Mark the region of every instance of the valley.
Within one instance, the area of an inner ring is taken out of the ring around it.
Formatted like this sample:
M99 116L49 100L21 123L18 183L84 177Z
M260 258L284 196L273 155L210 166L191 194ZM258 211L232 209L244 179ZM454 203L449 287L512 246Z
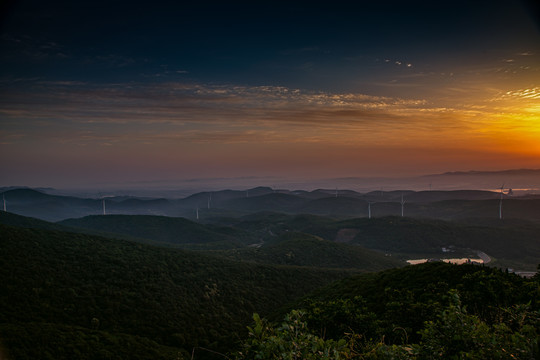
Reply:
M412 295L412 280L422 289L438 288L433 301L444 301L445 291L455 288L465 302L472 304L482 316L487 314L468 292L475 288L468 277L498 275L493 286L500 287L499 281L511 283L515 295L504 299L494 292L494 306L505 306L530 299L537 308L539 296L532 295L534 280L526 284L511 272L533 275L540 261L540 203L536 197L504 197L503 202L505 218L499 218L500 194L482 191L357 193L352 191L313 191L275 192L268 188L254 188L247 191L220 191L194 194L184 199L107 199L105 215L102 200L53 195L31 189L12 189L3 193L10 211L0 212L0 245L2 253L0 304L5 310L0 321L0 338L5 349L15 358L37 357L45 352L53 358L114 358L188 358L198 348L197 359L215 359L238 350L250 333L246 330L254 312L273 321L298 308L314 311L312 300L325 310L334 300L343 305L346 297L361 296L365 301L363 310L375 317L367 328L358 328L365 336L393 338L388 331L399 323L416 342L423 322L409 322L409 316L427 320L443 308L426 304L424 299L381 294L399 291ZM401 307L420 306L407 303L417 301L430 310L421 314L399 314L374 304L400 298ZM310 326L338 326L327 332L337 338L347 319L320 317L314 313L307 318ZM396 276L390 288L373 279L385 274ZM436 259L425 264L409 265L412 259ZM371 287L378 287L379 297L371 298L366 291ZM345 286L337 298L330 300L335 286ZM445 262L472 262L478 265L452 265ZM35 335L41 339L39 345L28 345ZM398 278L409 286L398 291ZM452 281L444 280L447 272L456 274ZM424 285L418 285L422 278L429 279Z

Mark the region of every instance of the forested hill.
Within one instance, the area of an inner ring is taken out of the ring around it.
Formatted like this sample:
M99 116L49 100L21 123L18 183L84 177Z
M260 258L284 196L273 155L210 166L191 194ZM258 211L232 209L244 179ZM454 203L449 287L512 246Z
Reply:
M97 215L51 223L0 211L0 223L24 227L87 233L95 235L132 240L163 246L178 247L195 250L227 250L221 254L234 259L267 263L309 266L350 267L373 271L400 265L382 255L388 254L401 259L430 258L477 257L476 252L481 251L491 256L491 266L528 271L534 271L540 257L540 223L516 219L470 219L466 222L455 222L432 219L390 216L377 218L357 218L342 220L312 215L295 215L267 212L256 213L237 218L219 217L201 223L183 218L148 215ZM278 245L285 238L293 241ZM313 236L327 241L313 241ZM443 248L452 250L443 253ZM376 250L369 253L366 249Z
M269 188L256 188L243 191L227 190L197 193L183 199L143 198L120 196L100 198L80 198L73 196L65 196L53 195L30 189L10 189L1 193L8 211L49 221L56 221L99 214L156 215L206 220L221 216L236 217L263 211L269 211L293 214L312 214L339 218L399 216L402 209L401 202L404 201L404 215L411 217L424 217L451 220L474 218L499 219L499 212L501 197L503 201L503 217L538 221L540 217L540 199L534 195L513 196L509 191L505 193L475 190L437 191L374 191L362 194L351 190L336 190L293 191L283 190L275 191Z
M300 358L318 358L317 354L333 354L327 359L408 359L412 360L431 359L537 359L540 355L539 343L540 337L540 284L538 276L532 279L524 279L497 269L472 265L453 265L437 262L355 276L334 283L311 294L289 308L290 312L282 315L283 325L268 323L256 316L250 337L244 343L237 359L267 358L279 352L283 358L294 355Z
M498 269L479 266L432 263L364 274L308 267L267 265L234 261L204 253L152 246L134 242L52 230L22 228L0 225L0 336L4 358L101 359L190 359L192 350L196 349L195 360L223 358L210 351L216 351L238 359L269 358L266 351L279 343L286 355L290 345L303 358L322 346L337 347L335 353L357 360L363 357L417 359L434 357L432 351L453 356L462 350L476 358L494 358L508 350L515 358L530 359L538 355L538 312L540 308L540 285L538 277L528 280ZM294 242L322 241L311 236L290 234L291 239L283 236L270 243L262 256L271 257L295 246ZM279 319L292 308L302 311L289 313L286 327L273 328L258 322L249 335L246 326L250 325L253 312L272 319ZM287 338L288 328L298 330L294 338Z
M57 223L53 223L39 219L20 215L9 212L4 211L0 211L0 224L8 225L17 227L49 230L68 231L72 229Z
M187 355L196 346L205 347L224 352L229 351L244 333L253 312L268 314L315 289L351 273L343 271L319 270L310 268L267 266L237 262L202 254L86 235L36 229L26 229L0 225L0 308L0 336L7 352L13 359L36 358L70 359L121 358L170 358L171 353Z
M69 219L59 222L59 224L88 230L99 231L126 236L142 238L171 245L184 246L189 244L196 245L212 244L213 247L222 247L227 248L244 246L248 244L257 242L256 238L246 231L230 227L209 225L205 225L183 218L146 215L95 215L77 219Z
M475 265L457 265L440 262L431 262L422 264L387 270L375 273L369 273L352 276L316 290L299 304L305 304L311 301L320 301L329 302L338 299L352 299L359 296L363 298L373 311L379 312L388 308L388 301L397 301L403 303L399 306L404 310L414 303L427 303L435 301L441 301L450 289L456 289L460 294L463 304L467 306L471 312L479 313L489 308L510 306L514 304L531 302L531 306L536 309L540 309L540 296L538 284L535 280L529 280L499 269ZM416 310L423 310L418 306ZM414 310L411 306L410 311Z
M345 268L372 271L377 271L390 268L404 266L406 263L383 253L367 249L359 245L345 244L328 241L312 235L293 232L287 232L274 238L271 243L256 247L251 247L215 252L221 255L233 259L261 263L332 268Z

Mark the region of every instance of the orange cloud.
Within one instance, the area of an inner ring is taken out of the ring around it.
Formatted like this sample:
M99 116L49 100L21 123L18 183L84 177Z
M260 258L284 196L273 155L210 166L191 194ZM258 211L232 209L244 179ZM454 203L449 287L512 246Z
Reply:
M36 153L47 147L51 157L64 155L68 152L99 156L105 151L141 158L146 162L163 163L163 168L176 164L200 168L197 164L206 163L223 170L232 168L220 164L237 162L238 171L258 168L302 173L324 171L353 175L362 167L381 172L389 165L402 171L427 165L433 168L443 164L449 169L461 169L466 164L471 168L500 159L502 154L513 154L510 158L534 162L534 156L540 156L540 126L538 120L538 88L497 91L490 88L483 91L478 87L473 98L453 104L435 99L409 99L350 93L311 92L281 87L214 86L176 83L156 84L127 84L101 87L67 83L57 84L38 83L34 88L35 95L14 91L5 95L0 105L2 124L0 131L0 146L5 148L4 154L29 146ZM107 160L121 162L121 156ZM186 153L192 154L188 161Z

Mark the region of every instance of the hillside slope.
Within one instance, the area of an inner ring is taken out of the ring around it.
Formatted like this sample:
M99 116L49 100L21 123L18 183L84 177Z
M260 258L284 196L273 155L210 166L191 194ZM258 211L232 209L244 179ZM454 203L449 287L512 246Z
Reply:
M492 268L470 265L453 265L441 263L429 263L420 265L351 277L334 283L307 296L284 312L277 323L272 323L255 316L249 339L243 342L242 351L236 358L241 360L269 358L278 352L282 358L318 359L323 354L332 354L332 359L525 359L539 359L540 319L537 314L540 307L540 283L538 278L527 279Z
M349 274L344 271L317 270L308 268L267 266L243 263L191 252L150 246L138 243L56 231L16 228L0 224L0 308L0 329L5 346L14 358L26 358L38 352L57 359L68 358L66 350L84 352L84 345L92 342L88 337L93 334L105 338L127 336L126 341L139 343L134 337L188 353L196 346L203 346L222 351L229 350L249 323L253 312L267 314L319 287ZM67 337L62 348L55 348L57 334L72 333L76 338ZM36 328L40 328L40 340L33 343L32 348L25 348L31 341ZM107 351L114 351L115 343L111 343ZM129 358L136 358L137 347Z
M343 336L344 332L355 332L375 339L386 333L386 340L399 343L402 339L403 333L394 329L400 328L408 334L409 340L419 341L418 331L423 327L425 321L434 321L450 300L448 290L457 289L461 302L468 312L480 317L490 324L499 322L504 313L503 308L509 308L517 304L527 304L534 311L540 309L539 282L532 280L527 280L513 274L508 274L497 269L473 265L453 265L440 262L436 262L354 276L336 282L315 291L289 308L304 309L312 316L312 324L315 328L324 326L327 336Z
M276 238L269 244L264 244L258 248L247 248L230 250L220 253L223 255L233 259L261 263L315 267L354 269L365 271L377 271L389 268L403 266L403 262L375 251L369 250L358 245L341 244L325 240L308 234L288 232Z
M142 238L173 245L186 245L190 244L201 245L207 245L211 243L217 247L238 247L255 242L252 236L247 232L229 227L221 226L204 225L182 218L177 218L160 216L142 215L96 215L75 219L69 219L59 222L59 224L68 226L119 234Z
M321 222L314 221L295 222L293 217L282 221L281 229L286 228L291 231L298 231L318 236L326 240L360 245L366 248L394 254L400 254L407 256L452 257L452 253L443 253L441 249L451 247L465 249L480 250L496 258L500 266L512 267L519 266L529 270L534 270L540 258L540 225L535 222L508 220L494 222L478 221L478 225L423 218L423 219L392 216L372 219L362 218Z

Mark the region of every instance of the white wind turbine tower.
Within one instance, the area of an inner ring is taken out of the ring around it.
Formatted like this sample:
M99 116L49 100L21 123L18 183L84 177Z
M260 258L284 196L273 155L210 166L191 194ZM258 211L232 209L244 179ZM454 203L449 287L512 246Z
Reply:
M403 194L401 194L401 217L404 217L404 206L405 202L403 196Z
M371 219L371 204L375 202L373 202L369 201L368 204L368 219Z
M502 206L503 194L504 182L500 189L500 193L499 210L499 219L502 219Z
M3 211L6 212L7 212L6 207L6 203L5 196L3 193Z
M196 219L199 220L199 209L197 206L196 211Z
M207 200L207 208L210 209L211 205L212 198L211 197L211 193L210 193Z
M102 200L102 214L105 215L106 215L106 206L105 201L106 195L102 194L104 193L99 192L98 196L99 197L97 198Z

